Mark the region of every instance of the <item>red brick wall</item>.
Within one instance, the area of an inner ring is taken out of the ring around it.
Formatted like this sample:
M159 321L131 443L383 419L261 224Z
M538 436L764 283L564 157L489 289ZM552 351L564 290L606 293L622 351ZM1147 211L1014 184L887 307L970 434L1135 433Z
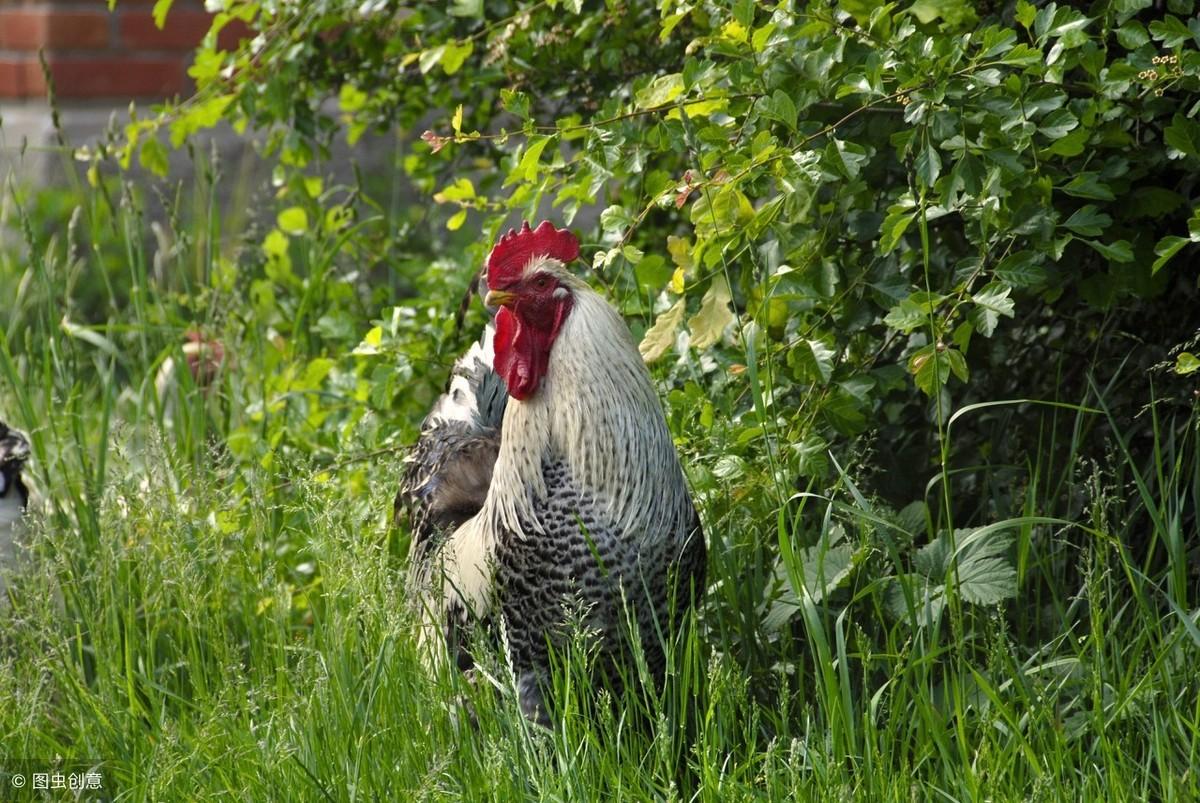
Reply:
M151 0L118 0L114 11L109 13L106 0L0 0L0 99L45 97L46 85L37 53L43 50L59 97L73 99L118 100L166 98L189 91L186 69L191 60L191 53L207 31L210 17L204 10L201 0L175 0L162 31L154 25ZM231 48L246 29L230 26L221 32L221 46Z

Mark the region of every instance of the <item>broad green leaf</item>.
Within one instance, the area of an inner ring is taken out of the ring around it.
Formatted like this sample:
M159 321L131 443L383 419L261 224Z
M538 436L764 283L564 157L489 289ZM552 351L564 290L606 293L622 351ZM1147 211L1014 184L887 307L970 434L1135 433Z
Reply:
M450 185L444 188L439 192L434 194L433 199L436 203L461 202L470 201L476 197L476 191L470 179L466 177L459 177Z
M675 342L675 334L683 320L686 309L686 300L681 297L671 308L659 315L655 322L645 333L639 347L639 352L646 363L654 362L665 354Z
M691 336L691 344L698 349L705 349L718 342L727 326L735 321L735 317L730 305L732 298L728 283L723 275L717 274L713 279L701 302L700 310L687 321Z
M474 46L472 40L464 40L461 44L453 42L446 44L440 61L442 68L446 75L454 75L473 51Z
M762 622L766 630L779 630L799 611L799 599L803 596L819 604L849 579L856 563L857 554L850 544L843 543L835 546L820 544L800 550L794 563L802 570L797 577L792 577L789 571L789 588L772 606Z
M461 17L473 17L478 18L483 16L483 0L453 0L449 12L451 15Z
M536 181L539 162L542 152L550 141L549 137L533 137L528 141L517 165L505 180L504 187L520 181Z
M633 217L625 207L618 205L613 205L608 207L601 213L600 220L602 231L610 233L620 233L633 223Z
M1187 157L1200 157L1200 124L1177 113L1173 118L1172 122L1164 131L1164 141L1180 155Z
M139 162L146 169L158 176L166 176L169 169L169 163L167 150L156 136L151 135L143 142L139 155Z
M828 382L832 375L835 352L821 341L814 339L804 339L789 351L787 360L794 374L799 381L823 384Z
M1178 355L1174 368L1175 373L1182 375L1187 375L1200 370L1200 358L1189 352L1183 352Z
M925 187L931 188L940 175L942 163L939 154L932 144L928 142L919 151L915 160L915 170L917 176Z
M896 205L890 208L888 214L881 224L879 240L879 251L885 255L894 250L904 233L915 218L917 213L915 209L909 206Z
M719 457L712 469L713 475L719 479L728 480L733 480L742 476L745 472L745 461L736 455L726 454Z
M1119 240L1110 244L1106 244L1095 240L1082 240L1088 245L1111 261L1121 263L1128 263L1134 261L1134 256L1131 243L1126 240Z
M974 604L992 605L1017 595L1017 578L1015 570L1006 556L1012 542L1011 536L1003 532L978 530L960 531L956 532L958 590L963 599Z
M939 348L936 344L930 344L920 349L909 358L907 366L918 388L930 396L949 380L950 373L950 359L946 352L946 347Z
M1110 187L1100 181L1098 173L1092 172L1085 172L1077 175L1068 183L1062 187L1062 191L1071 196L1090 199L1110 201L1115 200L1115 196Z
M1009 297L1012 288L997 284L991 284L979 292L972 295L972 299L976 305L971 311L969 318L977 330L986 337L991 337L1000 317L1014 317L1014 303Z
M772 118L782 121L791 129L795 129L797 121L797 112L794 102L783 90L777 89L771 96L764 101L765 113Z
M1045 116L1039 123L1039 130L1043 135L1052 140L1060 139L1078 126L1078 120L1068 109L1058 109Z
M1104 229L1111 225L1112 221L1110 216L1102 212L1094 205L1088 204L1076 211L1062 225L1077 234L1094 237L1102 234Z
M924 306L916 303L910 298L906 298L891 308L884 319L884 323L891 328L898 330L906 334L929 322L930 311Z
M1047 278L1047 272L1037 261L1041 256L1034 251L1020 251L1009 255L1000 261L994 269L994 276L1006 284L1015 287L1028 287L1040 284Z
M649 254L636 264L634 273L637 283L642 290L656 292L660 290L670 281L672 274L672 269L660 254Z
M1174 49L1193 39L1193 33L1179 18L1171 14L1166 14L1163 19L1151 21L1148 26L1150 35L1157 41L1161 41L1163 48Z
M352 113L362 109L366 104L369 97L367 93L350 83L344 83L339 90L339 106L343 112Z
M750 222L754 215L754 210L747 197L735 188L726 186L714 191L703 192L691 206L690 218L695 228L697 236L704 239L731 233Z
M654 78L648 85L637 92L635 96L635 104L638 109L648 109L662 106L674 100L682 94L684 88L682 75L678 72Z
M374 355L379 353L383 335L383 329L379 326L375 326L367 332L360 344L353 350L352 354L362 356L367 356Z
M453 231L457 231L465 222L467 215L467 208L461 209L449 218L446 225L448 230Z
M299 235L308 231L309 225L307 213L302 207L294 206L280 212L277 219L277 223L280 229L288 234L295 235Z
M1172 235L1168 235L1160 240L1156 245L1154 251L1158 257L1152 265L1151 271L1151 275L1156 274L1169 261L1174 257L1176 253L1189 243L1189 239L1183 237Z

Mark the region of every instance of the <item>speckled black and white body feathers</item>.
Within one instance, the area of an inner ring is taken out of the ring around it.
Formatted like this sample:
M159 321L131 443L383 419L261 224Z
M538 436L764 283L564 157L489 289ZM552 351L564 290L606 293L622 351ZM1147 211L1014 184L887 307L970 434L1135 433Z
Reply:
M699 521L657 395L625 323L608 303L552 258L534 258L524 271L550 272L573 297L571 311L555 341L541 387L527 399L496 403L491 395L499 376L479 369L491 354L490 331L455 368L450 389L426 422L398 501L408 508L414 536L413 570L423 610L422 638L433 663L455 654L465 666L461 628L502 616L506 650L523 692L522 706L535 718L545 717L537 693L524 694L547 676L549 648L563 641L572 612L581 614L585 627L600 636L600 655L611 664L627 659L626 615L635 621L651 672L660 676L663 664L662 636L668 617L684 610L704 588L705 547ZM478 495L486 459L495 449L485 494Z

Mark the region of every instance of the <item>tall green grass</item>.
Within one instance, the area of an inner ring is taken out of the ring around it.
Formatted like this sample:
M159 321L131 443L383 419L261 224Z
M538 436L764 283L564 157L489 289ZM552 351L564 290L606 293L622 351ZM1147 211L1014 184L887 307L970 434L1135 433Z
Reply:
M80 192L66 232L45 229L32 196L10 189L3 223L20 235L0 264L0 280L17 289L0 338L0 415L33 435L32 477L45 502L31 520L29 557L10 580L11 603L0 612L0 770L19 760L102 760L106 788L121 800L695 799L700 800L857 799L861 800L1200 799L1200 648L1194 532L1200 485L1196 414L1185 410L1155 421L1151 450L1133 450L1101 389L1059 405L1021 408L1044 421L1045 441L1023 466L972 466L996 499L976 506L993 518L955 522L965 470L942 461L925 503L898 515L861 491L851 470L833 488L763 495L731 481L708 498L709 593L697 623L671 650L671 679L661 696L631 685L614 705L592 685L585 644L567 652L555 677L557 724L544 732L521 717L501 657L485 654L476 677L426 675L416 655L403 582L404 534L388 525L400 460L387 439L344 410L355 402L331 381L301 390L272 390L271 377L331 357L318 340L294 336L282 352L243 293L211 290L230 243L210 195L175 219L168 273L134 187L112 184L105 193ZM950 589L937 605L914 573L873 574L875 567L909 567L914 547L963 527L1010 533L1019 594L1001 605L973 605L955 593L954 562L941 582ZM154 375L198 321L223 338L234 358L217 386L206 393L182 375L175 402L156 398ZM807 548L848 544L855 566L845 582L805 586ZM297 410L308 427L314 415L341 417L346 455L308 447L293 428ZM1100 426L1112 433L1108 460L1085 460L1082 432ZM771 618L772 594L790 587L787 616ZM946 440L979 412L965 409L947 423ZM754 374L756 394L770 396L770 371ZM364 332L376 310L363 310L354 324Z

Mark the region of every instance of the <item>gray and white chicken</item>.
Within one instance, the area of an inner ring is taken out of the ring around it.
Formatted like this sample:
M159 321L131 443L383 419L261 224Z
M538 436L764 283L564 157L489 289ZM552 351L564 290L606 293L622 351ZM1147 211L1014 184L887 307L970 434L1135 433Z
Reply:
M0 605L6 604L7 596L4 574L15 564L17 552L16 541L29 500L29 491L22 478L22 470L30 455L30 445L26 436L19 431L8 427L4 422L0 422Z
M502 639L526 716L545 725L549 721L542 691L549 676L549 650L563 646L574 614L599 638L600 665L610 683L632 667L626 620L635 622L651 674L661 682L665 661L662 639L670 618L677 618L703 594L706 562L704 535L657 395L628 328L614 308L566 267L579 256L579 243L571 233L545 222L506 234L496 244L486 263L487 306L499 310L482 337L454 366L449 387L425 420L397 498L397 508L407 508L412 529L411 568L420 602L423 646L435 668L453 656L464 670L472 665L468 634L480 624Z

